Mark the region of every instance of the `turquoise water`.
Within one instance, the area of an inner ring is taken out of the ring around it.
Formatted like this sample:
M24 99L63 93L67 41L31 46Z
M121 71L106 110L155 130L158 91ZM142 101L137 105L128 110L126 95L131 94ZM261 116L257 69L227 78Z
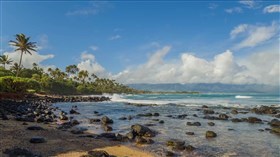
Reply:
M190 153L182 152L176 152L181 156L246 156L258 157L256 156L270 157L279 156L280 148L280 135L271 134L268 130L260 132L259 129L271 128L267 122L271 121L274 117L267 115L257 115L253 113L241 114L230 114L231 110L223 107L238 107L240 111L248 111L248 108L263 105L273 105L279 107L279 95L275 94L260 94L256 93L238 94L235 93L227 94L208 93L210 94L166 94L162 95L158 94L148 95L111 95L112 101L108 102L94 103L90 102L82 103L59 103L55 105L68 112L72 105L77 105L80 115L71 115L82 123L77 127L85 127L90 132L97 134L104 132L100 124L89 124L89 118L100 118L105 115L113 119L114 123L112 124L113 132L124 134L129 133L131 125L138 123L143 125L150 124L149 128L156 130L159 134L154 139L155 143L149 146L143 148L154 153L162 157L162 149L170 149L165 146L165 142L171 138L184 140L186 144L190 144L197 148L196 151ZM233 123L230 121L212 120L203 119L204 115L201 109L201 105L207 105L218 113L225 113L231 118L246 118L252 116L258 117L265 122L262 124L252 124L244 122L238 123ZM211 139L205 139L205 133L208 129L214 131L218 134L217 138ZM138 117L137 114L150 112L151 113L159 112L160 117ZM187 126L186 122L200 122L201 126L197 127L193 126ZM175 117L181 114L187 114L187 117L182 119L168 117L169 114ZM133 120L118 120L124 116L132 116ZM195 136L185 135L187 131L195 132ZM143 104L147 105L139 107L128 103ZM157 119L164 120L165 124L159 124ZM206 123L211 122L215 122L215 126L210 126ZM97 111L103 115L95 115L93 111ZM193 117L194 113L199 117Z

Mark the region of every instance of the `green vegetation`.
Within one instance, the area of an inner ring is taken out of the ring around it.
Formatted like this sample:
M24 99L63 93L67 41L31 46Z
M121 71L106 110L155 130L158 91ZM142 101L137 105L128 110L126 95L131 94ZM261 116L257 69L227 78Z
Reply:
M8 67L5 65L10 65L13 61L9 59L7 55L0 56L0 64L4 66L0 68L0 92L21 93L32 93L57 94L69 95L78 94L90 94L113 93L142 93L142 91L139 91L118 83L113 80L108 79L104 78L100 78L94 74L90 74L87 70L81 70L75 65L70 65L66 67L64 72L58 68L54 69L50 68L45 71L35 63L34 63L32 68L26 68L22 66L22 59L23 53L27 53L31 54L36 51L36 47L35 42L30 42L30 37L27 37L23 34L16 34L16 41L11 41L10 44L15 47L15 51L20 51L20 58L19 63L15 62L12 66Z

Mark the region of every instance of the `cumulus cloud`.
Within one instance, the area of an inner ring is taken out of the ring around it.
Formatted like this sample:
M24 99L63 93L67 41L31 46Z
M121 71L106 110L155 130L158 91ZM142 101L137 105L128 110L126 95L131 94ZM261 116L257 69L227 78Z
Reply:
M280 60L279 51L279 47L278 43L271 47L266 49L255 53L253 54L247 58L240 61L240 64L242 64L247 67L247 70L243 73L249 76L253 76L255 79L257 83L262 83L275 85L279 85L280 77L279 79L280 73L280 69L279 58Z
M46 60L53 58L55 56L52 54L45 54L47 55L40 54L37 52L32 52L31 51L32 55L28 54L23 54L22 61L22 65L26 68L31 68L33 63L35 63L43 67L45 67L46 66L41 64L41 63ZM22 53L18 51L15 51L11 52L4 52L4 55L8 55L10 59L11 58L14 62L19 62L20 57L20 53Z
M277 13L278 12L279 14L280 10L280 5L270 5L266 7L263 9L264 14L265 13Z
M234 7L234 8L225 9L225 13L226 12L231 14L232 13L242 13L243 9L242 11L242 8L238 7Z
M263 52L250 56L247 60L247 62L240 62L235 59L232 52L228 50L215 56L212 60L208 60L197 57L187 52L181 54L180 57L172 61L168 61L164 60L165 55L170 52L171 48L170 46L165 46L157 51L148 58L147 62L132 68L129 68L111 77L123 83L218 83L241 84L254 83L277 84L277 78L279 78L279 60L277 60L277 53L273 52L269 53ZM263 58L270 59L274 58L275 59L267 61ZM264 73L268 73L269 76L265 76Z
M78 63L77 67L81 70L86 70L91 74L93 73L100 77L107 77L108 73L107 75L105 68L102 67L96 60L94 55L89 53L85 51L81 55L81 61L82 62Z
M234 48L237 49L239 49L247 47L254 47L263 43L271 39L276 36L279 32L279 24L273 21L271 25L264 26L263 24L262 26L256 25L249 25L243 24L236 27L232 30L230 34L231 38L235 38L235 37L240 35L243 34L245 38L237 44L236 44Z

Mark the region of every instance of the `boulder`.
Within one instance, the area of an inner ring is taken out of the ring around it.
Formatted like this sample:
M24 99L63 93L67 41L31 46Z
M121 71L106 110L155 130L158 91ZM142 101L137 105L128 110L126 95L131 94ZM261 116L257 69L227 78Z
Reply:
M277 119L272 119L270 123L271 126L274 127L280 127L280 121Z
M59 118L61 120L68 120L68 117L67 116L63 114L64 115L60 115Z
M80 113L73 109L72 109L68 112L71 114L80 114Z
M187 117L189 115L185 114L180 114L182 115L178 115L177 118L179 119L183 119Z
M207 139L208 138L213 138L217 136L217 134L215 132L211 131L207 131L205 135Z
M230 120L235 123L238 122L242 122L242 120L238 118L234 118Z
M101 118L101 122L104 124L112 124L113 122L114 121L106 116L105 116Z
M132 125L131 128L133 134L137 136L153 137L156 135L154 131L153 131L147 127L139 124L134 124L136 125Z
M194 132L186 132L187 135L194 135Z
M150 117L154 115L151 113L145 113L143 114L139 114L136 116L145 117Z
M194 123L190 122L187 122L187 125L192 126L201 126L201 123L199 122L192 122Z
M184 150L185 148L185 141L180 140L176 139L170 139L172 140L168 140L166 143L167 146L172 148L173 149L180 150Z
M209 127L210 126L214 126L216 124L213 122L208 122Z
M154 141L150 139L146 139L142 137L138 136L135 137L135 142L138 144L152 144L153 142Z
M187 145L185 148L185 150L190 152L191 151L195 150L196 148L191 145Z
M227 120L229 117L225 114L220 114L219 117L221 120Z
M125 117L120 117L119 120L127 120L127 118Z
M253 108L251 111L257 114L277 114L277 112L276 108L267 106L262 106L258 108Z
M280 127L272 127L270 131L272 133L274 133L280 135Z
M129 120L133 119L132 118L132 116L130 115L126 118Z
M135 138L134 134L131 132L133 131L129 132L126 134L126 137L131 140Z
M83 157L111 157L106 151L100 150L95 150L93 151L89 151L87 155L80 156Z
M158 113L154 113L153 116L160 116L160 114Z
M166 151L165 153L166 157L174 157L175 155L176 154L170 151Z
M71 125L73 126L81 124L80 123L78 120L74 119L75 120L71 120Z
M92 124L93 123L97 123L101 121L100 119L94 118L93 119L89 119L89 123Z
M107 131L112 131L114 129L112 127L107 125L103 125L103 127L104 131L109 132Z
M249 123L261 123L263 121L261 119L254 117L248 117L247 120Z
M42 127L38 126L31 126L27 127L27 130L44 130Z
M214 114L215 112L214 111L209 109L207 109L203 110L203 113L206 114Z
M238 111L235 109L234 109L230 112L233 114L238 114Z
M159 123L162 124L165 122L162 120L160 120Z
M115 139L116 138L116 134L114 133L100 133L102 134L98 135L98 137L111 139Z
M33 137L28 141L31 143L35 143L33 144L40 143L45 143L46 142L45 138L41 137Z

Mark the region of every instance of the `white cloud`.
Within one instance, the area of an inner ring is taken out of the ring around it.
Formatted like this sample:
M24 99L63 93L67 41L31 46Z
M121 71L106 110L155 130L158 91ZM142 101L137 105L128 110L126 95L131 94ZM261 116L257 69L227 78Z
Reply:
M104 68L95 60L95 56L92 54L86 52L86 51L81 54L81 61L82 62L78 63L77 67L81 70L86 70L91 74L93 73L100 77L107 77L108 74L106 72L105 68Z
M242 41L235 45L234 49L239 49L247 47L254 47L263 43L271 39L276 36L279 32L279 24L275 22L272 22L272 24L267 26L251 25L240 25L234 28L231 32L231 37L235 37L241 34L243 34L245 37Z
M232 13L242 13L243 9L242 11L242 8L238 7L234 7L234 8L225 9L225 13L226 12L231 14Z
M119 35L115 35L111 37L110 36L109 40L116 40L121 38L121 36Z
M37 52L32 52L31 51L32 55L28 54L23 54L22 61L22 65L26 68L31 68L33 63L36 63L41 66L44 67L41 63L46 60L53 58L55 56L52 54L48 54L44 55L40 54ZM15 62L19 63L20 57L20 52L18 51L14 51L12 52L4 52L4 55L8 55L9 57L10 58Z
M279 46L277 42L275 45L271 47L264 50L262 50L253 54L247 58L241 60L240 63L247 67L247 69L244 73L249 76L253 76L255 79L257 83L262 83L275 85L279 85L280 77L279 79L280 73L280 68L279 70L280 65L279 63L280 59L279 52Z
M280 10L280 5L271 5L266 7L263 9L264 14L265 13L277 13L278 12L279 14Z
M212 10L216 9L218 6L216 3L210 3L208 8Z
M87 51L83 51L85 52L82 52L81 56L81 60L86 60L95 61L95 56L94 55L87 52Z
M248 25L246 24L242 24L237 26L230 32L231 39L232 38L233 39L234 38L239 34L245 32L248 27Z
M99 47L95 45L91 45L93 46L90 46L90 49L94 51L96 51L100 48Z
M111 8L111 4L107 3L109 2L101 1L94 1L89 3L90 5L86 7L79 9L73 10L66 13L66 15L70 16L75 15L96 15L105 10L108 8Z
M244 5L246 7L251 9L252 8L257 8L258 7L258 3L256 1L252 0L240 0L239 3Z
M248 57L245 62L240 62L234 58L233 53L228 50L215 56L212 60L208 60L194 56L190 53L182 53L179 58L172 61L168 61L164 60L165 55L170 51L171 47L169 46L165 46L157 51L152 55L149 58L146 63L137 66L132 68L129 68L111 77L123 83L218 83L241 84L254 83L277 84L277 78L279 78L279 54L275 50L271 53L265 52L261 52Z

